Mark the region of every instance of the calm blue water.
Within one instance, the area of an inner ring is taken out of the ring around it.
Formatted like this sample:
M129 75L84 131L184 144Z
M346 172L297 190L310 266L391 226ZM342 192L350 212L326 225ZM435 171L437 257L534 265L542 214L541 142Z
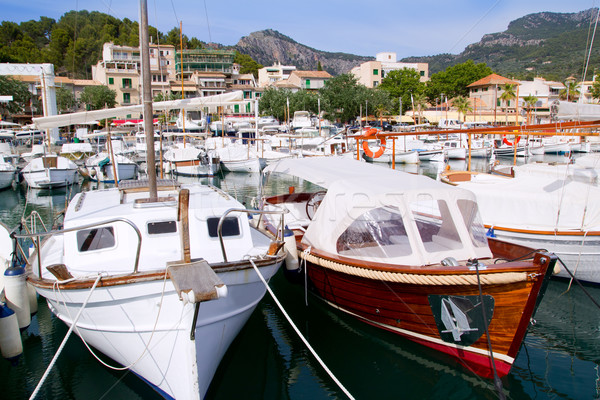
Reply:
M290 283L279 273L271 282L271 286L300 329L336 376L357 399L395 399L402 398L449 399L498 398L492 383L472 375L451 359L390 333L381 331L332 309L308 294L306 306L304 288ZM513 399L600 399L600 312L576 285L569 290L566 282L552 281L510 374L502 380L506 397ZM207 399L311 399L344 398L343 393L316 362L267 294L226 355L207 394ZM132 373L112 371L100 365L88 352L78 337L73 334L38 397L42 399L159 399L158 395ZM39 300L39 311L28 330L23 333L24 353L18 366L12 368L6 360L0 360L0 399L25 399L30 396L67 331L67 327L50 313L44 301ZM93 185L77 185L69 190L27 192L24 187L0 192L0 221L10 226L17 224L22 216L36 210L50 226L55 214L63 208L74 192L93 189ZM258 194L259 175L228 174L221 178L199 180L219 186L249 205L250 199ZM433 164L397 168L432 175L438 170ZM270 183L266 190L271 191L285 189L291 182L278 181ZM600 287L585 287L596 300L600 302ZM464 168L464 163L453 163L452 168ZM476 163L474 169L486 168Z

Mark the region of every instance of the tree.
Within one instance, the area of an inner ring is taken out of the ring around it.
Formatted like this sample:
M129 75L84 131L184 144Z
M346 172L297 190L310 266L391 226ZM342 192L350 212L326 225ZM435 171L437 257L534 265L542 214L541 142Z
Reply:
M56 98L57 108L59 113L64 112L68 112L73 111L76 105L75 95L70 91L62 87L58 87L56 90Z
M114 107L116 103L116 92L110 89L106 86L86 86L82 92L80 100L82 103L86 104L87 108L92 110L106 108L104 107L110 108Z
M251 56L235 51L234 62L241 66L240 71L241 74L247 74L252 73L256 79L258 76L258 70L264 67L260 64L253 60Z
M414 106L417 110L419 117L419 122L417 123L421 124L423 119L423 111L427 106L427 99L424 93L417 93L413 95L412 103L413 101Z
M459 96L468 96L469 92L467 86L474 82L487 76L493 73L492 69L488 67L485 63L475 64L471 59L466 62L449 67L445 70L432 75L427 85L427 89L426 93L430 102L433 103L443 94L448 98L453 98Z
M500 98L505 104L505 111L506 125L508 125L508 109L510 102L510 100L515 99L516 96L515 91L516 84L506 83L502 86L502 95L501 93Z
M415 95L424 93L426 87L424 83L420 81L420 75L415 69L408 68L391 71L383 79L379 89L388 92L390 96L396 100L396 103L399 97L402 101L402 113L411 107L411 94Z
M600 75L596 75L592 85L590 88L590 93L592 97L596 99L600 99Z
M331 119L343 122L348 122L355 119L359 114L362 105L364 113L365 102L369 100L369 91L365 86L358 84L357 78L349 73L345 73L328 80L325 84L324 88L320 89L321 101L321 107Z
M458 96L452 100L452 103L459 113L463 114L463 122L466 121L466 114L472 110L471 105L470 107L469 99L463 96Z
M322 65L320 61L318 61L317 66L317 71L323 71Z
M13 100L7 103L0 103L0 114L4 117L10 114L15 114L24 112L25 108L32 102L32 94L30 93L26 84L16 80L7 76L0 76L0 95L13 96Z
M565 88L560 90L559 95L559 99L569 101L576 101L579 97L580 93L578 85L572 80L568 80L564 82Z
M282 121L286 120L286 106L287 100L293 93L288 89L277 89L269 86L262 94L259 101L259 108L261 115L270 115Z
M531 95L530 95L523 97L523 99L525 106L527 110L527 124L531 124L531 109L534 108L538 101L538 97Z

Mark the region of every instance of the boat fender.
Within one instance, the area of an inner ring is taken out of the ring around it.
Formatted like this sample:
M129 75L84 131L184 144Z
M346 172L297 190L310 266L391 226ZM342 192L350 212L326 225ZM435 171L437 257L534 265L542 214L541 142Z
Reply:
M385 138L381 138L380 141L380 145L379 149L375 152L371 151L367 140L364 140L362 144L363 150L366 155L371 158L379 158L384 152L386 147L386 143ZM366 138L367 137L376 135L377 131L377 130L372 128L368 130L365 134Z
M503 135L502 138L502 142L507 145L510 146L512 146L518 144L520 140L521 136L517 136L516 139L515 143L512 143L507 140L505 135Z
M293 231L286 226L284 230L284 240L285 244L284 246L286 251L285 266L286 270L291 271L295 271L299 270L300 266L298 260L298 256L295 236Z
M30 306L30 312L31 316L37 315L36 314L38 310L38 302L37 293L34 287L28 282L26 282L27 290L28 297Z
M4 304L0 303L0 347L2 356L11 362L12 366L16 366L19 358L23 351L21 337L17 317L14 311Z
M30 324L31 320L30 305L26 284L26 276L24 268L17 266L12 266L4 271L5 295L8 306L14 311L17 317L19 328L24 331Z
M222 284L223 285L214 286L214 291L215 297L210 300L215 300L221 298L227 297L228 293L228 289L226 285ZM186 292L182 292L182 300L186 303L195 303L200 302L196 298L196 294L193 289Z

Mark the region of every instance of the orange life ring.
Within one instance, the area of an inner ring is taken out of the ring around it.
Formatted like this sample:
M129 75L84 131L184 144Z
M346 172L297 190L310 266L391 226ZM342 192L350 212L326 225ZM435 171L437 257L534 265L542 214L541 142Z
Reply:
M384 152L386 147L386 143L385 138L381 138L380 141L380 145L379 149L375 152L371 151L367 140L364 140L362 144L363 150L366 155L371 158L377 158L381 156ZM376 135L378 131L376 129L372 128L365 133L366 138L367 137Z
M512 143L507 140L505 136L506 135L503 135L502 140L503 143L509 146L512 146L519 143L521 137L519 136L517 136L516 141L515 143Z

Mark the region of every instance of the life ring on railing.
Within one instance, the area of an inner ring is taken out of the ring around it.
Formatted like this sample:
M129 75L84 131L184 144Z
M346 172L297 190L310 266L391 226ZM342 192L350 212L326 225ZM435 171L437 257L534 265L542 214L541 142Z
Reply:
M386 147L386 143L385 138L380 138L380 145L379 149L375 152L371 151L367 140L364 140L362 144L363 150L366 155L371 158L377 158L381 156L384 152ZM374 136L378 133L377 129L371 128L365 134L366 137Z
M503 135L502 138L502 142L507 145L510 146L512 146L519 143L521 136L517 136L516 138L516 142L514 143L512 143L507 140L505 135Z

